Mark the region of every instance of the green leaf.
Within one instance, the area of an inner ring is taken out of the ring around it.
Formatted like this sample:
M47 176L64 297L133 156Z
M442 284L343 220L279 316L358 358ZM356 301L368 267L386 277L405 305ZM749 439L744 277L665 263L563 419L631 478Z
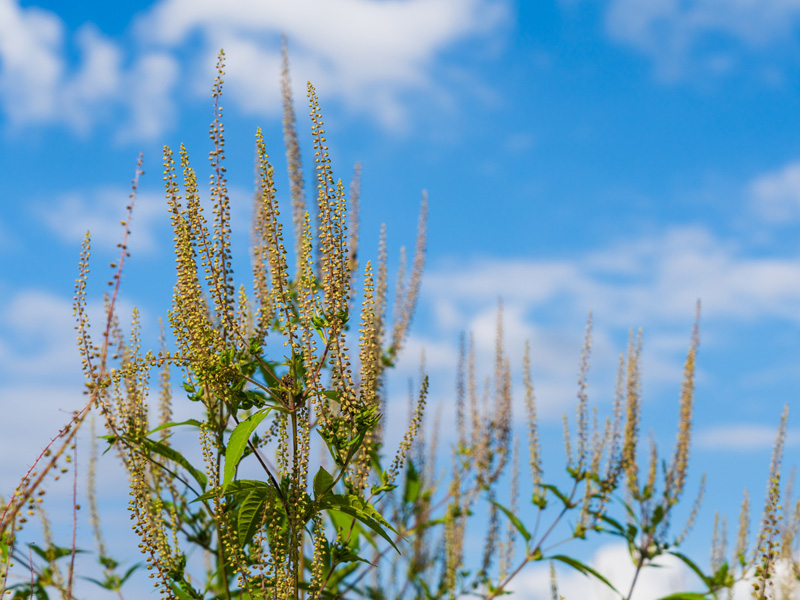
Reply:
M331 550L332 559L337 563L345 563L357 561L363 562L372 566L375 566L367 560L356 554L347 546L335 545Z
M50 546L46 549L43 549L35 544L30 543L29 546L34 552L44 560L51 562L72 554L72 549L64 547ZM76 549L74 553L84 553L84 550Z
M191 419L181 422L171 422L163 424L157 427L150 431L146 435L148 437L154 433L164 429L176 426L191 425L199 428L203 424L195 419Z
M712 588L710 578L706 576L700 568L689 558L685 555L677 551L670 551L669 553L678 558L687 565L690 569L694 571L704 583L707 587Z
M259 338L255 337L250 339L248 349L251 355L256 356L260 355L262 352L262 347Z
M356 519L377 533L383 538L400 554L399 550L384 529L386 528L397 534L395 530L373 506L363 499L354 495L347 495L327 494L319 501L321 510L335 510L346 514Z
M121 577L113 573L107 574L104 581L100 581L94 578L88 577L82 577L82 578L110 591L120 591L123 585L137 569L139 569L142 565L137 563L137 564L128 569L125 574Z
M313 484L315 499L318 500L328 492L332 490L334 484L334 480L331 474L326 471L321 465L313 480Z
M557 560L566 564L574 568L586 576L591 575L603 583L616 593L621 595L617 589L602 575L594 569L575 559L565 555L554 555L556 556L547 557L551 560Z
M363 535L372 546L377 550L377 545L371 537L367 537L366 531L358 521L354 521L352 517L344 513L333 510L327 510L328 514L335 530L340 533L343 538L352 526L352 533L346 545L352 549L358 549L360 545L360 536Z
M269 409L264 409L252 415L237 425L229 439L226 451L222 489L223 493L234 477L238 463L241 458L250 437L253 432L263 419L267 416Z
M273 487L265 482L256 480L233 480L223 492L220 486L192 500L194 502L216 498L225 495L232 495L237 496L246 495L251 491L255 489L259 490L274 489Z
M622 524L610 517L605 514L598 514L599 518L607 523L612 526L615 530L609 529L605 529L604 531L627 538L627 529L621 525Z
M727 562L724 562L714 574L713 574L710 587L715 588L726 587L729 583L733 579L729 572L729 566Z
M322 392L323 396L337 403L340 403L340 392L336 390L326 390Z
M509 519L516 529L517 529L527 542L530 542L531 534L527 530L519 519L505 507L499 503L491 499L490 502L502 511Z
M97 561L108 570L114 570L120 564L112 558L104 556L100 556Z
M160 455L170 460L183 467L186 471L190 473L204 491L207 484L207 478L205 474L194 467L189 462L182 454L170 447L160 442L143 437L140 441L142 446L146 447L151 452Z
M681 593L672 594L658 599L659 600L709 600L707 595L698 593L681 592Z
M124 584L130 577L135 571L142 567L142 563L137 563L127 570L123 576L120 580L120 585Z
M576 506L576 503L570 502L569 498L554 485L552 484L542 484L541 488L542 487L554 493L563 504L565 508L572 508Z
M660 504L654 509L652 519L650 525L654 530L657 525L662 521L665 514L664 506Z
M419 497L421 486L419 475L412 461L409 459L406 475L403 499L404 503L415 503Z
M246 497L238 511L237 529L240 545L243 547L250 542L262 520L264 509L269 499L267 489L273 488L267 488L262 490L256 489L252 490Z
M397 484L385 484L383 485L375 485L371 488L371 492L373 496L386 491L391 491L397 488Z

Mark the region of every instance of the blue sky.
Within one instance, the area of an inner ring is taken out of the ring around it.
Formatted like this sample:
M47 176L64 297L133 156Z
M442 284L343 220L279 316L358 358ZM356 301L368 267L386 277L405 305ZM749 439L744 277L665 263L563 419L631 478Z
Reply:
M171 236L160 181L162 146L185 142L198 172L206 166L214 62L220 47L227 53L225 104L228 163L240 255L245 256L255 128L262 127L278 173L284 168L279 95L279 35L288 35L302 140L306 142L305 80L314 82L322 103L335 169L347 181L357 160L363 164L362 239L364 256L374 255L380 223L387 222L390 252L413 242L421 191L430 195L428 267L411 339L394 381L401 391L425 347L435 400L449 410L459 332L472 330L485 358L491 352L497 297L503 296L512 366L519 372L524 339L531 340L535 383L549 441L560 444L560 414L573 412L584 319L591 309L596 329L589 391L602 410L610 404L617 358L631 328L644 328L645 433L650 427L666 453L673 442L681 373L697 298L703 302L691 487L707 471L710 486L693 545L700 554L707 547L714 508L734 519L744 486L760 507L774 433L784 402L794 408L800 376L800 91L800 7L789 0L597 0L541 0L515 3L498 0L306 0L289 3L267 1L37 2L0 0L0 305L0 404L16 417L0 421L0 436L21 448L0 465L0 479L7 490L57 425L80 403L79 361L73 347L71 297L81 238L88 227L94 239L95 298L102 294L137 156L142 150L145 170L133 223L132 261L123 282L125 308L140 307L151 342L170 299L172 280ZM790 415L787 464L796 462L800 433ZM307 173L312 154L304 144Z

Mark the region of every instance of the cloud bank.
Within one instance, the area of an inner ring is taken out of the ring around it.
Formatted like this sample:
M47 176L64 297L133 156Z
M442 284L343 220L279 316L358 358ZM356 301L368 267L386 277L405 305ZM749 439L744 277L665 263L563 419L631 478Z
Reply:
M35 7L21 7L17 0L0 0L0 106L11 128L59 124L84 134L104 118L114 114L124 123L116 133L119 141L149 140L160 136L176 115L177 96L184 87L207 96L217 51L224 46L229 56L227 74L231 99L243 112L272 114L279 109L280 36L285 33L291 41L293 70L296 82L314 81L327 98L340 103L351 113L366 113L387 129L403 129L411 119L403 97L410 92L442 99L450 96L441 80L448 80L444 54L459 44L498 37L508 19L506 4L492 0L343 0L334 4L323 0L300 0L289 3L272 0L236 0L222 4L213 1L161 0L137 15L125 41L110 38L90 23L70 32L57 14ZM80 56L75 62L67 59L72 50Z

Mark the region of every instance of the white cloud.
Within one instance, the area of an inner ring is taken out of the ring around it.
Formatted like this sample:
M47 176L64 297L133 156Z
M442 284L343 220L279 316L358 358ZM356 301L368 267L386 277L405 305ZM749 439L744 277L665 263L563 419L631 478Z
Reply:
M45 118L51 118L56 107L55 91L64 68L64 62L60 52L64 36L64 26L58 17L52 13L37 8L21 9L15 0L0 0L0 56L2 60L0 79L4 109L13 121L22 121Z
M25 378L46 381L69 372L80 373L80 360L75 340L74 324L71 300L33 289L19 291L4 304L0 326L7 333L0 338L0 373L4 373L6 380Z
M0 303L0 376L5 384L21 384L34 381L38 384L65 383L66 387L80 390L83 379L79 349L76 340L75 322L72 297L56 295L35 288L18 290ZM106 323L105 311L102 300L88 302L87 309L91 326L90 333L98 344ZM129 302L118 298L116 309L123 331L128 331L133 307ZM146 311L140 314L141 323L148 324L149 320Z
M136 29L144 40L173 48L182 46L192 33L199 33L208 52L203 58L202 89L207 89L214 54L221 46L226 49L228 67L226 72L231 94L244 109L254 112L274 112L279 106L278 79L280 60L277 37L284 32L290 40L292 66L295 82L313 81L324 98L341 100L349 109L371 113L384 125L391 128L401 126L407 117L401 96L410 90L442 94L444 89L435 83L436 61L447 48L466 39L494 34L507 17L505 4L483 0L342 0L333 4L322 0L300 0L290 3L276 1L238 0L222 4L212 1L164 0L140 18ZM304 86L295 92L304 94Z
M244 112L273 114L279 109L280 34L289 36L297 97L305 97L305 80L314 81L323 99L340 101L350 112L369 114L389 129L401 129L410 117L404 98L408 92L425 93L428 99L449 100L447 73L456 78L458 67L446 68L440 60L447 49L466 40L486 39L490 44L507 20L508 6L495 0L343 0L333 3L322 0L299 0L295 2L240 0L223 3L210 1L162 0L140 13L129 33L134 42L128 50L90 25L70 33L56 14L36 7L20 7L17 0L0 0L0 103L13 126L60 123L84 133L105 116L123 123L116 136L121 141L151 139L163 133L175 115L176 90L187 85L206 97L214 76L215 53L223 46L228 54L227 79L229 96ZM199 59L180 58L189 46L195 50L199 38ZM66 54L74 46L80 56L77 66L71 65Z
M104 118L112 118L121 107L127 109L125 115L119 118L123 125L117 136L124 140L151 139L163 131L174 111L171 96L178 72L177 61L171 56L146 51L125 63L122 48L91 24L85 25L73 33L67 32L64 24L56 14L36 7L20 7L16 0L0 0L0 103L12 127L19 129L32 124L63 124L83 135ZM76 66L69 65L66 55L73 45L80 57Z
M514 376L515 414L524 415L520 372L525 341L530 341L532 371L540 416L548 420L573 411L576 400L576 379L587 311L594 312L593 344L589 377L590 398L601 405L609 403L613 397L618 358L629 328L644 328L643 374L645 395L679 389L697 300L701 298L701 345L714 344L715 336L723 336L732 324L772 318L796 323L800 312L800 266L791 258L750 258L737 244L721 239L702 227L675 227L654 236L621 241L570 259L481 259L462 266L434 265L424 276L420 309L430 311L431 325L423 335L413 333L393 377L416 376L420 348L425 348L436 396L452 397L459 334L464 331L474 334L479 382L492 371L498 295L503 297L505 344ZM700 382L709 375L702 370L697 375Z
M702 447L731 451L748 451L758 449L767 449L774 446L777 433L777 425L772 426L753 424L730 424L704 428L698 431L695 438L698 445ZM800 444L800 430L787 430L786 446L794 446Z
M612 39L635 48L651 57L660 76L669 79L680 77L688 70L698 70L706 74L725 73L734 67L742 50L757 55L791 42L800 16L800 3L795 0L705 0L653 0L645 2L638 0L610 0L607 5L606 28Z
M693 314L697 300L702 299L703 315L716 319L754 319L773 317L796 320L800 311L800 267L794 259L748 258L735 244L719 239L702 226L670 228L658 236L622 241L595 252L590 252L575 260L482 259L462 268L428 271L424 285L425 293L441 302L486 306L500 294L508 304L521 303L528 312L538 313L556 308L571 319L592 309L599 321L627 327L650 322L687 322Z
M701 586L694 574L678 559L669 555L658 557L655 562L656 566L645 568L640 574L631 597L635 600L649 600L662 597L680 591L693 591ZM626 546L614 544L602 547L596 551L589 564L608 579L616 588L626 595L630 588L635 570ZM559 594L569 600L581 598L591 598L595 600L610 600L620 597L602 583L559 564L557 570ZM519 600L531 600L550 597L550 583L549 566L537 566L521 572L511 583L509 588Z
M653 565L641 571L631 596L632 600L650 600L681 592L700 592L704 586L694 573L679 559L671 555L662 555L655 560ZM600 547L588 563L608 579L612 585L626 596L632 582L635 570L626 546L614 544ZM594 600L612 600L620 597L602 583L558 564L557 572L559 595L568 600L587 598ZM512 580L509 590L520 600L531 600L550 597L550 582L549 567L543 565L525 570ZM775 589L788 592L785 597L795 597L792 592L796 593L798 589L792 566L789 561L781 558L775 566L774 575ZM745 600L752 597L753 576L749 576L733 585L733 600Z
M783 222L796 222L800 217L800 161L794 161L778 169L755 178L748 186L748 195L754 212L766 221L772 224L779 224Z
M81 241L88 229L91 233L93 244L112 249L121 241L123 229L119 222L127 216L126 206L129 201L130 189L110 187L100 187L83 193L69 193L56 198L48 206L40 202L35 209L38 218L57 236L63 240L71 242ZM139 191L136 198L131 226L129 248L135 252L152 252L157 246L154 228L160 223L167 223L169 219L165 199L159 195Z
M118 141L133 141L143 139L154 139L170 128L170 122L175 119L176 109L173 94L178 81L178 75L180 68L178 61L169 54L161 52L148 52L139 57L130 71L124 74L121 100L127 109L128 115L117 135Z

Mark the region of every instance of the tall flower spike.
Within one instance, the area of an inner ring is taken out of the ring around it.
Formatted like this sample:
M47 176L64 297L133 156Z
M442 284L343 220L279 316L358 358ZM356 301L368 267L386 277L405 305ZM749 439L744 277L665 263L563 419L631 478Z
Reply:
M759 563L756 567L755 574L757 579L754 585L754 596L760 600L768 598L779 550L779 522L781 518L778 512L780 508L780 473L786 434L789 407L787 403L782 414L772 455L763 517L758 538L758 550Z
M163 358L163 364L160 376L159 425L165 425L172 420L172 401L171 382L169 364L169 360L167 359L166 338L163 319L159 316L161 355ZM160 442L169 446L169 432L166 428L161 430L160 435Z
M745 488L739 518L739 525L737 533L737 541L735 546L733 560L742 568L746 567L747 559L750 524L750 510L749 495Z
M353 178L350 185L350 208L348 212L349 220L348 226L350 234L348 244L348 269L351 275L351 287L358 268L359 225L360 200L361 188L361 164L357 163L354 168Z
M585 467L588 442L588 410L587 379L589 367L589 358L591 350L592 340L592 315L590 311L587 321L584 342L582 349L578 380L577 434L578 444L577 451L576 468L580 473Z
M217 73L212 92L214 103L214 119L210 128L210 137L214 144L214 150L208 155L214 172L211 178L211 196L214 218L213 254L211 283L214 294L215 312L221 323L224 339L235 339L234 310L234 301L235 289L233 285L233 272L230 247L231 230L230 225L230 205L225 174L226 169L223 163L225 158L224 137L224 127L222 121L222 108L220 100L222 94L225 60L224 51L220 50L217 65Z
M467 387L470 409L471 435L471 443L470 454L473 462L476 458L479 443L482 438L481 429L482 426L478 398L478 390L476 377L475 358L475 346L473 334L470 334L468 343L467 356Z
M722 539L724 535L723 530L724 524L720 524L720 518L719 511L715 511L710 552L709 562L712 574L718 570L724 560L725 554L725 549L722 543Z
M698 494L682 531L674 540L673 546L678 546L682 543L693 527L697 517L704 496L705 490L706 475L704 473L701 478Z
M551 600L563 600L563 596L559 595L557 577L554 564L551 560L549 569L550 577L550 590Z
M699 327L700 303L698 300L691 342L684 368L683 382L681 393L678 437L672 461L669 468L664 488L669 491L669 499L672 504L676 503L681 496L685 483L689 460L694 393L695 368L697 351L699 344Z
M282 39L282 71L281 80L283 115L283 125L284 139L292 202L292 212L296 250L298 261L302 251L301 245L306 209L305 185L302 167L302 162L296 126L296 120L291 83L287 43L285 35Z
M780 545L780 556L782 559L791 560L793 553L796 539L798 524L796 516L798 504L793 500L794 487L796 472L796 467L792 466L783 494L783 505L781 534Z
M417 238L412 269L408 282L402 295L400 289L401 279L398 274L398 293L393 317L394 323L390 353L394 356L399 354L408 333L413 315L415 311L425 262L427 239L427 227L428 197L427 192L423 190L423 195L418 222Z
M456 453L460 454L466 450L466 416L465 412L466 396L466 345L464 332L462 332L459 338L459 346L458 359L456 371L456 427L458 438L458 443L455 449Z
M526 340L523 362L523 378L525 390L525 399L528 425L529 445L529 457L533 486L533 502L539 506L543 504L544 496L541 487L543 469L540 442L538 432L538 424L535 397L530 364L530 344Z
M641 329L635 339L630 332L629 336L625 391L626 401L626 416L622 452L622 461L626 476L628 489L634 498L638 497L638 466L636 458L641 410L640 357L641 349Z
M613 409L613 421L608 438L609 446L604 476L605 484L603 500L607 500L609 491L615 488L620 472L623 467L622 453L622 422L624 407L625 355L620 353Z
M261 194L260 221L262 228L260 235L266 246L266 261L269 268L271 288L270 293L272 306L281 322L282 331L287 341L295 348L295 331L297 327L291 296L286 251L283 240L282 225L278 219L279 214L274 183L274 172L269 159L260 127L256 134L257 151L259 159L259 174Z

